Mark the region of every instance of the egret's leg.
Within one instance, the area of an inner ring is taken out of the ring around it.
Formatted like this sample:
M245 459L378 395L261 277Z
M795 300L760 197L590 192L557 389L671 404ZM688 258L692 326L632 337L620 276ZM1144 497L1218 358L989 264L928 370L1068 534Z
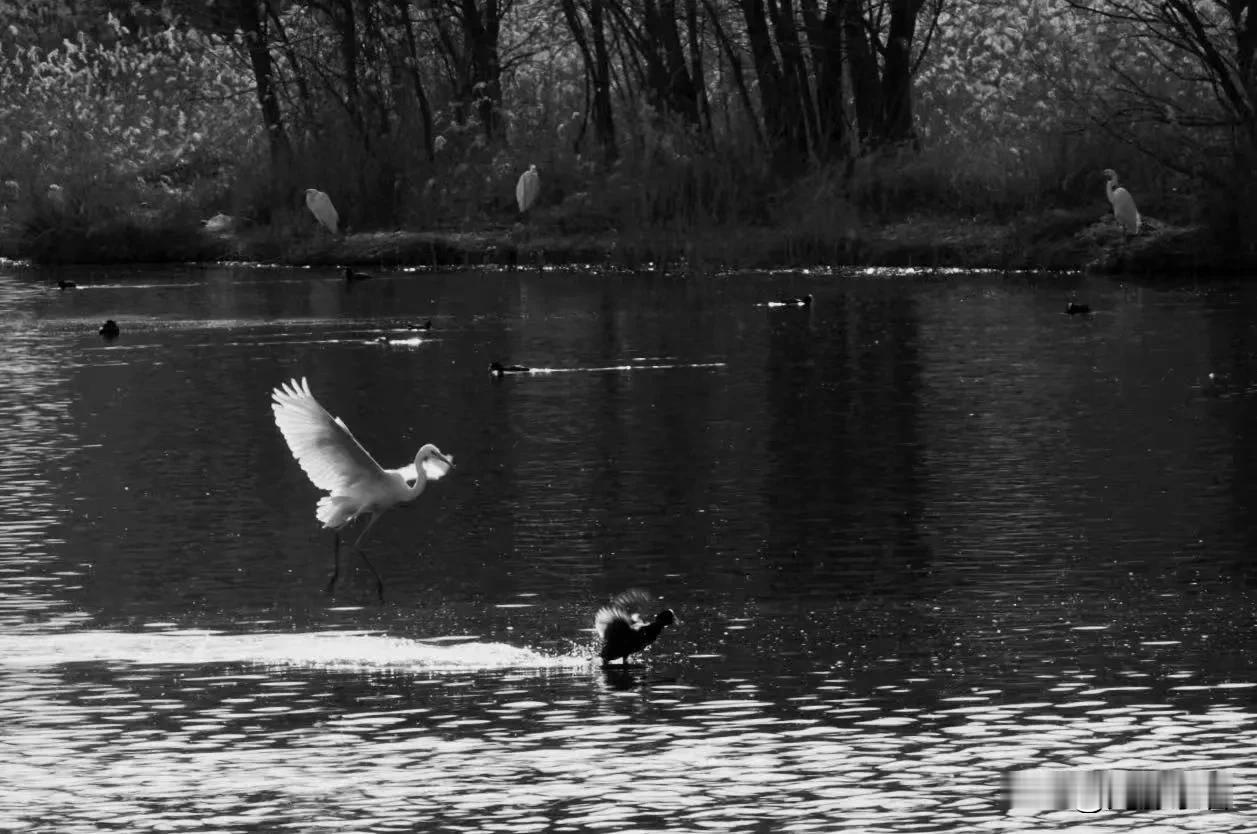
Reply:
M371 571L375 577L377 582L377 593L380 601L383 601L383 584L382 579L379 574L360 547L361 543L379 516L376 514L372 514L366 527L354 543L353 549L357 551L365 564Z
M325 589L325 593L332 594L334 590L335 583L338 577L340 564L339 559L339 554L341 539L338 530L334 530L334 564L333 571Z

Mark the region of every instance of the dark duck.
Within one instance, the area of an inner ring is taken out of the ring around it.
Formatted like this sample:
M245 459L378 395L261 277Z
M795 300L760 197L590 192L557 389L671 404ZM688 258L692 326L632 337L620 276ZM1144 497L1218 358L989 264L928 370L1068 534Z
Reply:
M802 307L811 306L813 299L813 295L809 293L805 296L799 297L792 297L779 299L768 302L768 306L798 306Z
M1068 301L1066 308L1067 315L1090 314L1091 312L1089 305L1075 302L1073 301Z
M595 617L595 629L602 643L598 654L604 666L617 658L623 658L623 664L627 664L629 655L638 653L654 642L665 627L677 621L673 610L666 609L656 614L653 621L647 622L640 615L640 609L655 603L654 597L642 589L630 589L614 597L609 604L600 608Z
M503 366L499 361L495 361L490 364L489 369L491 374L499 377L505 374L518 373L526 373L531 370L526 366L516 364Z
M111 340L117 338L120 334L120 328L114 320L106 320L99 330L99 334L107 340Z
M350 268L345 268L345 280L350 283L368 280L374 277L371 274L355 271Z

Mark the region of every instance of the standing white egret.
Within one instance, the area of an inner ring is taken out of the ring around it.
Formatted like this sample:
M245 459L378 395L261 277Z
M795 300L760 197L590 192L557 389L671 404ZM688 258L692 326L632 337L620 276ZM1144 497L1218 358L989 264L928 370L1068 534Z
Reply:
M535 204L539 194L540 183L536 165L532 164L527 172L521 175L517 183L516 192L517 204L521 213L525 213Z
M314 188L308 188L305 192L306 205L315 217L317 221L333 234L338 234L339 216L328 195Z
M1105 169L1103 173L1106 179L1106 195L1113 207L1114 214L1123 230L1124 234L1138 235L1141 225L1141 218L1136 208L1133 198L1125 188L1119 186L1117 173L1112 169Z
M314 397L305 378L294 379L272 390L274 419L295 458L315 486L329 493L318 500L316 515L325 528L335 530L334 570L326 590L331 593L339 573L340 530L365 512L368 523L353 545L376 578L379 597L383 600L383 584L379 574L359 547L378 517L392 507L414 501L423 492L428 480L436 480L446 474L454 463L433 444L424 444L416 454L413 464L397 469L383 469L358 442L343 422L326 411Z

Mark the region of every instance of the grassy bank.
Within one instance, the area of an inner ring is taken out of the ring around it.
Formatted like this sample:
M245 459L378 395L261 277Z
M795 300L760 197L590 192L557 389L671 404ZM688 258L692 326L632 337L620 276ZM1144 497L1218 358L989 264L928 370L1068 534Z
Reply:
M1233 273L1255 267L1221 252L1202 229L1149 222L1139 236L1125 241L1111 216L1091 210L1055 211L1020 217L1008 223L929 214L876 225L849 226L836 234L793 228L742 226L684 230L568 231L558 222L488 226L472 231L372 231L333 237L314 227L281 231L267 227L209 232L200 220L183 214L133 213L88 219L74 215L41 216L41 223L0 216L0 256L44 264L227 261L369 267L570 264L696 271L826 266L961 267L1012 270L1083 270L1108 273L1157 274Z

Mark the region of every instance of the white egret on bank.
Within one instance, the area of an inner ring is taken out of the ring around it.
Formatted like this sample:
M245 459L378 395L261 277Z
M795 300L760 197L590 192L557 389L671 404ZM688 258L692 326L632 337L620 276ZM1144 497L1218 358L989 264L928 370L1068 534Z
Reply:
M274 418L294 457L315 486L329 493L318 500L316 515L325 528L335 531L334 570L326 591L331 593L339 573L340 530L364 513L368 516L367 524L352 546L376 578L378 596L383 600L383 581L359 546L379 516L392 507L412 502L422 494L428 481L442 478L453 465L452 457L444 455L434 444L424 444L417 453L413 464L397 469L383 469L358 442L343 422L326 411L314 397L305 378L293 379L272 391Z
M234 218L224 213L220 212L203 222L203 226L207 232L216 233L224 233L229 232L233 229L235 222Z
M306 205L315 217L317 221L333 234L337 234L339 226L339 216L328 195L314 188L308 188L305 192Z
M1105 169L1103 173L1106 179L1106 195L1114 209L1114 214L1125 234L1138 235L1141 225L1141 218L1136 208L1133 198L1125 188L1119 186L1117 173L1112 169Z
M521 175L517 183L516 192L517 204L521 213L527 212L535 203L539 195L540 183L536 165L532 164L527 172Z
M652 622L646 622L640 615L640 610L654 602L654 597L642 589L631 589L614 597L609 604L599 609L595 619L595 630L602 641L599 654L604 666L616 658L623 658L623 663L627 664L628 656L640 652L654 641L665 627L674 623L676 619L673 609L665 609L657 614Z

